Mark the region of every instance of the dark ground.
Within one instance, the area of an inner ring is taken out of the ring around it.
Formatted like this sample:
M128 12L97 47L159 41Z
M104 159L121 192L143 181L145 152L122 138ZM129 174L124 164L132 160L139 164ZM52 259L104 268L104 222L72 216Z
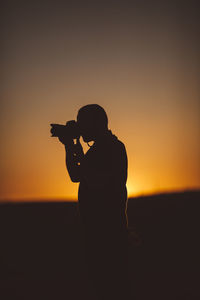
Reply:
M80 227L76 203L36 203L4 204L0 206L0 299L40 300L51 299L59 300L64 299L74 300L79 299L94 299L85 269L82 251L82 244L80 232ZM129 227L135 230L139 236L140 242L135 241L130 248L129 255L129 263L132 286L135 295L134 299L141 300L147 299L162 300L189 299L187 300L200 299L200 241L199 237L200 223L200 192L186 192L184 193L166 194L149 197L142 197L129 200L128 207Z

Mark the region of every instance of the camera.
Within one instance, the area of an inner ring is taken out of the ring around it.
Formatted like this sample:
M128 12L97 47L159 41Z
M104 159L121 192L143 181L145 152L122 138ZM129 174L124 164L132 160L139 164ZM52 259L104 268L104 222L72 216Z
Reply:
M75 139L80 138L80 131L77 122L75 120L71 120L66 123L66 125L54 124L50 124L52 127L50 131L52 135L50 136L55 137L68 137L70 139Z

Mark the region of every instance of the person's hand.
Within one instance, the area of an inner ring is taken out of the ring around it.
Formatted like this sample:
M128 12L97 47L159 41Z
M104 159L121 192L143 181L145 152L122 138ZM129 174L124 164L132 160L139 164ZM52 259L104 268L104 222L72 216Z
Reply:
M84 157L84 153L83 148L80 142L80 138L77 138L76 140L76 144L74 144L74 151L76 154L77 158L79 161Z
M59 136L58 138L61 143L68 147L72 147L74 144L73 139L68 138L70 137L63 136Z

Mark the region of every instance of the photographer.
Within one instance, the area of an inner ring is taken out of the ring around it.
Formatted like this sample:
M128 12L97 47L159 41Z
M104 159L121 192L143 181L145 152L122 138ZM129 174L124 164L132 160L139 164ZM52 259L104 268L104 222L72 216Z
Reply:
M84 230L86 249L86 258L90 274L92 274L91 279L99 294L100 299L123 299L126 293L127 288L127 262L128 238L126 209L127 201L127 191L126 187L127 175L127 156L125 146L108 128L108 119L106 113L102 107L96 104L90 104L81 108L78 112L76 126L74 121L67 122L66 127L71 128L75 125L79 133L76 137L76 144L74 144L73 138L68 135L63 133L58 136L61 143L65 144L66 156L66 166L70 177L73 182L80 182L79 186L78 197L80 215ZM92 141L94 142L85 155L79 139L81 135L84 142L88 143Z

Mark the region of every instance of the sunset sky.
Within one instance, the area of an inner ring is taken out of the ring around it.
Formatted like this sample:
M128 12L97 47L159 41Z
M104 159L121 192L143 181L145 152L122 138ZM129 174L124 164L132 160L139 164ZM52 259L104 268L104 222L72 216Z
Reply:
M96 103L104 107L109 117L109 128L126 146L128 157L128 180L127 184L129 196L170 191L200 188L200 63L199 59L200 47L199 39L200 31L197 1L162 1L61 1L4 1L3 16L3 33L2 38L3 50L1 56L1 149L0 166L1 170L0 193L0 200L59 199L77 199L78 183L71 183L66 170L64 146L55 138L50 137L50 122L63 124L68 120L76 119L78 109L82 106L91 103Z

